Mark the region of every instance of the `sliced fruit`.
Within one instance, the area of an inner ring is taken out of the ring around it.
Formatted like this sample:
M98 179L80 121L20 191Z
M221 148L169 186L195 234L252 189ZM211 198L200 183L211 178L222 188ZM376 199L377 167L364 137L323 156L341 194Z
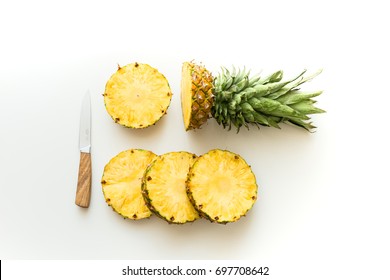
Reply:
M212 150L196 159L188 174L187 185L187 192L190 199L195 208L199 211L200 215L208 219L212 222L225 223L237 221L251 209L257 198L257 185L255 176L250 167L241 156L231 152L217 149Z
M170 152L156 158L146 171L143 178L142 191L146 203L152 212L170 223L182 224L187 222L191 222L200 217L191 203L186 193L186 181L189 169L195 160L196 155L186 152Z
M158 156L149 151L140 149L131 149L120 153L110 160L108 164L105 166L103 176L101 182L104 196L108 205L112 207L115 211L124 217L135 220L146 218L152 214L146 205L142 196L141 189L142 178L147 166Z
M314 97L319 96L323 91L300 91L301 85L311 80L322 71L313 74L305 77L306 71L303 71L293 79L283 80L283 71L278 71L266 77L250 76L250 71L234 69L230 71L225 68L214 78L204 66L189 62L184 62L182 70L181 95L183 118L186 130L200 128L209 118L213 117L219 125L229 129L234 125L238 130L243 126L247 128L251 125L280 128L278 123L289 123L311 131L316 127L311 123L309 115L313 114L324 113L325 111L316 107Z
M146 64L137 63L133 63L119 68L110 78L107 82L104 95L104 99L106 110L115 122L127 127L134 128L144 128L154 124L166 113L171 101L172 93L167 80L158 70Z

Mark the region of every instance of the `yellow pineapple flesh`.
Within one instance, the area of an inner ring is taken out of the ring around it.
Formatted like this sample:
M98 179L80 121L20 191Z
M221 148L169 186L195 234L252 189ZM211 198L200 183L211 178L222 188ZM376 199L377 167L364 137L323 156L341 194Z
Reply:
M115 122L127 127L134 128L144 128L154 124L166 113L171 101L172 93L167 79L156 69L147 64L133 63L119 68L110 78L107 82L104 95L104 100L107 111Z
M138 149L131 149L120 153L109 161L109 162L105 167L101 182L104 196L107 203L115 211L126 218L137 220L149 217L152 214L146 205L141 192L142 177L147 166L158 156L149 151Z
M184 62L182 68L181 93L181 101L184 124L186 130L196 129L206 122L211 115L211 109L213 102L213 78L210 72L205 67L189 62Z
M217 149L209 152L197 158L189 172L187 182L187 192L190 199L194 206L202 216L208 219L212 222L225 223L237 221L251 209L257 198L257 185L255 176L250 167L241 156L231 152Z
M170 152L156 158L147 169L143 177L142 192L146 202L152 212L170 223L182 224L187 222L191 222L199 218L198 212L194 208L189 199L186 192L186 181L189 169L195 160L196 155L186 152Z

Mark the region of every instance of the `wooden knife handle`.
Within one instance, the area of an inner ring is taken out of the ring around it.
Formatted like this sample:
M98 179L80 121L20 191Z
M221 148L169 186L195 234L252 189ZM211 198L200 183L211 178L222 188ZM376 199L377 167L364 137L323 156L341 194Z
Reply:
M80 160L78 177L78 181L76 195L75 203L79 206L84 208L88 208L90 203L91 191L91 179L92 175L91 168L91 154L82 152L80 154Z

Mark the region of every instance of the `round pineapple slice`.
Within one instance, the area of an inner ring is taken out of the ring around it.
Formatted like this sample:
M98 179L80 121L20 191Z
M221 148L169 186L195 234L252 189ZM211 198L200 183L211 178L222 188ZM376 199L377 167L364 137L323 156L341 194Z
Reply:
M138 149L131 149L120 153L109 161L109 163L105 166L103 176L101 182L104 196L109 206L115 211L124 217L135 220L146 218L151 216L152 214L146 205L142 196L141 189L142 178L147 166L158 156L149 151Z
M201 127L211 116L211 110L213 102L213 78L210 72L205 67L189 62L185 62L182 67L181 94L181 102L184 125L186 130L196 129Z
M218 150L212 150L205 154L197 158L189 172L187 182L187 193L192 203L202 216L208 219L212 222L223 223L223 224L236 221L250 210L254 204L257 198L257 185L255 176L250 167L243 158L233 152Z
M143 178L142 191L146 203L151 211L161 218L170 223L182 224L187 222L191 222L199 218L198 214L191 203L186 193L186 180L190 166L192 165L196 157L195 155L187 152L170 152L156 158L146 171Z
M146 64L137 63L133 63L122 67L119 66L117 71L110 78L107 83L105 88L104 99L106 110L115 122L127 127L134 128L144 128L154 124L166 113L171 101L172 93L167 80L158 70Z

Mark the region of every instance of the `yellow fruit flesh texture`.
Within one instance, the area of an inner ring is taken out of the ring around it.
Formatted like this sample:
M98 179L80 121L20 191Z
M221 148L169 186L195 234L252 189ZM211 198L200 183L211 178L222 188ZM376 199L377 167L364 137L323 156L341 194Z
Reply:
M166 78L156 69L146 64L134 63L122 67L118 67L118 70L111 76L106 85L104 96L104 100L107 111L115 122L127 127L136 128L144 128L154 124L165 114L171 102L172 94L170 87Z
M146 171L144 175L142 189L145 200L150 209L156 214L170 223L176 223L180 224L193 221L199 218L198 213L191 203L186 193L186 181L189 169L195 160L196 155L186 152L172 152L160 156L156 158Z
M152 213L151 212L146 205L142 196L141 187L143 175L146 167L158 156L149 151L137 149L131 149L120 153L109 161L110 162L105 166L103 176L101 181L102 185L103 193L107 203L119 214L126 218L137 220L140 219L150 217Z
M237 221L251 209L257 198L257 186L256 179L249 165L238 155L228 151L218 150L211 150L211 151L199 157L191 168L188 176L187 185L187 192L193 204L202 216L213 222L224 223Z

